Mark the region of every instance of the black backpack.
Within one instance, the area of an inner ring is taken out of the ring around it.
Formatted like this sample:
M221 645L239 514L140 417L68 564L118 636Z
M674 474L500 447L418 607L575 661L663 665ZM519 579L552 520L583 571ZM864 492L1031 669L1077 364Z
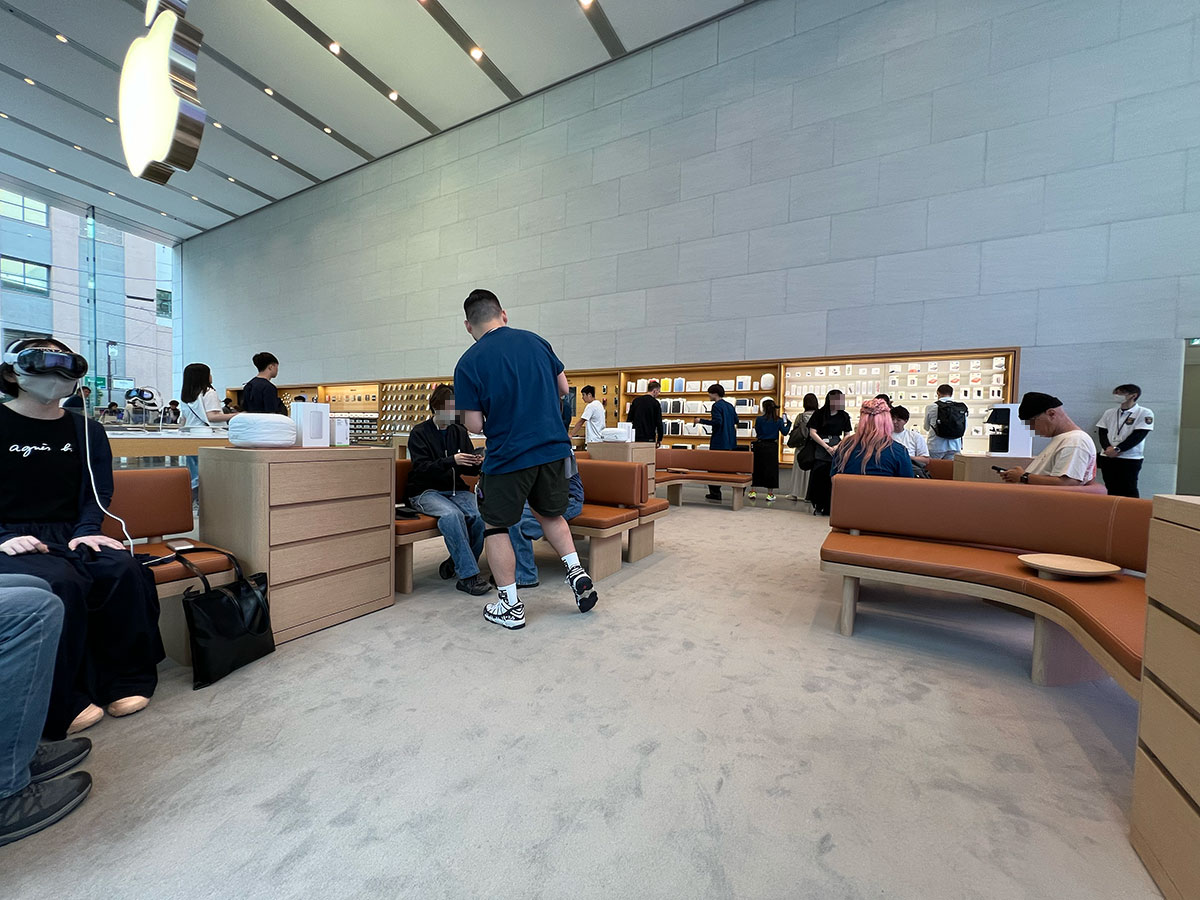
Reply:
M937 436L946 439L955 439L960 438L965 434L969 409L966 404L954 401L938 401L937 405L937 416L934 425L934 431Z

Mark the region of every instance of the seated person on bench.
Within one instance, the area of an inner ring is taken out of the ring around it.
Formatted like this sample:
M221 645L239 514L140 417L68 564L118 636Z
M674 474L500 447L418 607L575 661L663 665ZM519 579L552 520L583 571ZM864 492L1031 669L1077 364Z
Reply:
M483 551L485 526L478 509L475 495L462 479L462 475L478 475L482 458L474 449L467 429L456 417L453 387L443 384L436 388L430 398L431 417L412 430L407 449L412 466L408 482L409 502L415 510L436 518L450 557L441 564L439 572L444 580L457 575L457 589L479 597L491 590L489 582L480 575L478 560Z
M515 554L518 589L538 587L539 575L534 556L532 542L543 538L544 534L541 526L527 502L521 520L515 525L509 528L509 537ZM564 517L568 522L580 513L584 502L584 491L576 460L573 454L564 460L569 472L568 487L568 505Z

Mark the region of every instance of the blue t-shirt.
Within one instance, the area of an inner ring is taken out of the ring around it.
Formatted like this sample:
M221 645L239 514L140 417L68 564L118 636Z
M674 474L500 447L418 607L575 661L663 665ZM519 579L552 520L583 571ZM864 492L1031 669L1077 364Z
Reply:
M505 326L486 333L461 356L454 373L455 404L458 410L482 412L485 418L486 452L482 468L483 474L504 474L563 459L571 455L571 443L562 419L557 377L565 369L548 342L534 333Z
M845 474L881 476L913 477L913 470L910 456L905 446L892 442L882 451L877 461L867 463L864 468L864 453L862 447L857 447L846 455L839 454L835 461L834 473Z
M757 417L755 421L755 431L758 439L768 441L778 441L780 435L787 435L791 428L791 423L782 417L776 419L770 418L765 414Z

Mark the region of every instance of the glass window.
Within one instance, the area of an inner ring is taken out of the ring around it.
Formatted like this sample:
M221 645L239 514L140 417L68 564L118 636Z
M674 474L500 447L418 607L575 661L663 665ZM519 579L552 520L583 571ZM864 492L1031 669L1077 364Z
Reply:
M0 215L35 225L46 226L48 222L48 210L46 204L7 190L0 190Z
M0 284L7 288L22 290L45 295L49 294L49 267L44 265L29 262L13 258L0 257Z

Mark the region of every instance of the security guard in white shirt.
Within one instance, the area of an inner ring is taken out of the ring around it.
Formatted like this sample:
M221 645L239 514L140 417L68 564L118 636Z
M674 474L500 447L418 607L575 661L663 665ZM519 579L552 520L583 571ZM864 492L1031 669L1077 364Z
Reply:
M1114 399L1120 403L1119 407L1107 410L1097 424L1099 440L1102 452L1097 462L1109 495L1117 496L1138 497L1138 477L1144 458L1145 439L1153 428L1153 411L1139 404L1141 391L1136 384L1123 384L1114 389Z

